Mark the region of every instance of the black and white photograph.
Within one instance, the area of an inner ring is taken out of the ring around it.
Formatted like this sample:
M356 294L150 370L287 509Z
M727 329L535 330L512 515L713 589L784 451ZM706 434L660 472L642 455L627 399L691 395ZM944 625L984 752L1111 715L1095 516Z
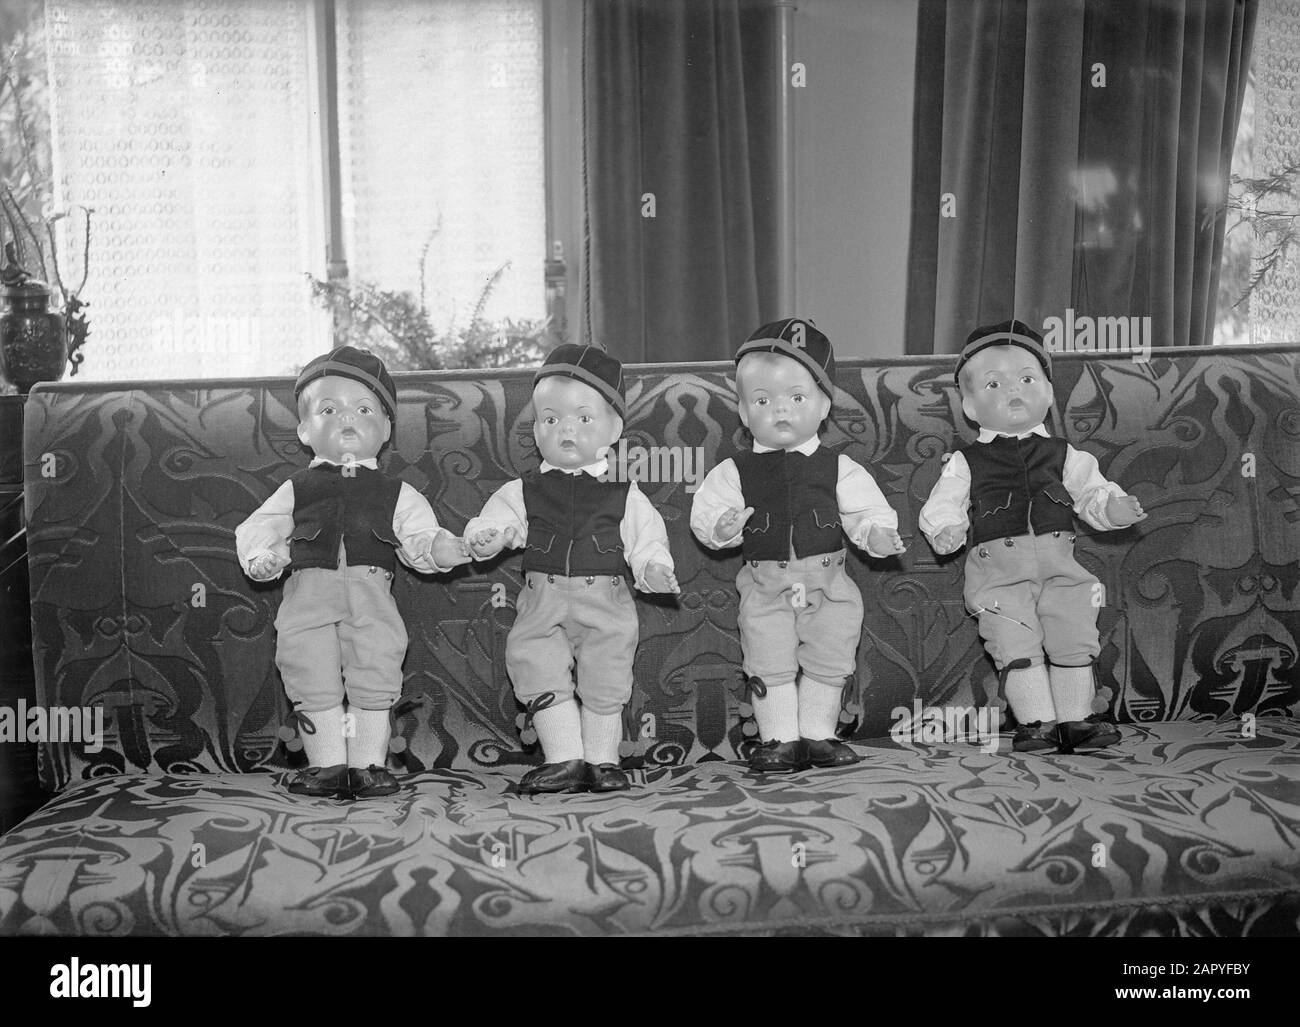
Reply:
M1274 939L1300 936L1300 0L0 0L0 938L32 1000L108 999L103 1008L186 1009L207 938L281 938L274 962L237 941L217 945L230 974L283 978L269 1012L331 998L321 967L427 974L427 946L374 947L373 939L856 938L870 941L826 981L916 974L942 957L879 945L884 938L1002 938L1018 952L944 954L1006 969L1005 996L1097 1010L1162 1000L1222 1017L1295 998ZM1065 955L1030 942L1081 937Z

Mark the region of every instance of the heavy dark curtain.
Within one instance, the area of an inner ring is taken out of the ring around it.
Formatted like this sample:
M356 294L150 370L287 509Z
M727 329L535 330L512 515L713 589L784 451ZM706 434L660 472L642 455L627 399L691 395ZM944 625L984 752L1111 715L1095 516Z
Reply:
M955 352L973 326L1017 316L1036 326L1067 311L1095 317L1152 316L1152 346L1207 344L1212 340L1231 156L1246 79L1258 0L920 0L914 122L912 215L906 341L908 353ZM944 194L950 194L952 218L943 216Z
M584 335L627 362L725 359L751 331L780 313L769 309L775 292L774 213L775 17L770 5L732 0L589 0L584 9L584 173L586 256ZM647 217L645 194L653 194L654 217Z

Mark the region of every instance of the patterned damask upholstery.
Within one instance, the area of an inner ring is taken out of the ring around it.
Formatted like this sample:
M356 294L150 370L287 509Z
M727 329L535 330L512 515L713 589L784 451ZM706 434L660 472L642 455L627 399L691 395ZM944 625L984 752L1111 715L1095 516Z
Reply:
M1078 557L1103 583L1101 675L1127 743L1112 755L1058 761L887 741L894 708L980 701L993 672L960 598L961 557L936 560L915 520L949 450L975 435L962 417L947 357L842 363L827 442L865 464L897 511L910 549L899 559L850 561L867 605L851 732L873 755L860 767L755 783L732 763L745 749L734 580L739 556L707 553L690 536L687 483L642 482L668 525L682 596L640 598L642 637L626 733L649 739L632 796L520 800L507 787L539 753L522 745L502 652L520 578L517 554L436 579L399 571L394 588L412 638L396 729L408 745L392 766L416 773L394 801L345 807L287 799L271 775L235 776L301 765L280 731L288 709L272 656L279 586L253 586L234 559L233 528L303 463L289 381L50 386L35 391L26 414L29 545L38 698L48 706L103 705L108 733L101 752L73 743L42 746L42 781L65 794L0 842L0 931L472 933L508 929L599 931L831 925L837 930L901 930L914 921L999 933L1013 915L1026 930L1071 930L1064 908L1094 908L1090 930L1139 931L1154 902L1187 931L1297 927L1300 803L1300 598L1300 347L1247 349L1166 351L1147 363L1063 355L1056 362L1057 432L1098 457L1103 472L1140 498L1151 517L1126 532L1079 535ZM399 375L400 412L386 467L426 494L445 525L458 532L497 486L535 465L526 371ZM726 364L639 368L629 374L628 446L700 447L706 469L744 444ZM141 893L141 867L170 850L168 910ZM549 871L582 851L602 867L597 886ZM807 880L785 881L800 831L807 838ZM257 867L264 885L237 900L221 889ZM277 892L301 867L312 864L308 896ZM205 844L208 870L186 870L186 845ZM1110 869L1090 869L1089 846L1112 846ZM504 841L506 869L493 866L488 838ZM655 900L606 899L650 888ZM307 903L279 920L273 905ZM256 854L270 831L275 858ZM1178 866L1177 885L1155 863Z

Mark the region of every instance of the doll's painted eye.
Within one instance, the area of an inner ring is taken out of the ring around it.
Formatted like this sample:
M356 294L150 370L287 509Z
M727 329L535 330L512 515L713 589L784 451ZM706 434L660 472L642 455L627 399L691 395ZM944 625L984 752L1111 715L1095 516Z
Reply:
M364 415L368 415L373 412L372 408L367 404L363 404L358 407L358 412Z
M588 424L592 423L593 419L590 415L582 415L580 418L580 422L583 424Z
M999 388L999 384L996 380L992 380L986 383L986 389L995 389Z
M768 401L766 397L759 397L754 400L755 405L760 406L766 406Z
M1021 377L1021 383L1028 385L1035 383L1036 379L1033 375L1025 375Z
M320 412L325 415L331 415L335 412L335 408L332 404L328 404L322 407Z
M543 418L543 424L549 426L553 426L558 423L558 419L554 416L548 416Z
M793 403L803 403L806 397L801 394L795 394L792 398Z

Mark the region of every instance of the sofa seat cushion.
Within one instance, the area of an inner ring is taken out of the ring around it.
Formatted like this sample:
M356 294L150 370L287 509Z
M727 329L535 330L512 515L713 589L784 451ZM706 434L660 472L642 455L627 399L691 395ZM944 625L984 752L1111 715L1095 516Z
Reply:
M285 774L119 775L78 783L0 840L0 933L104 935L421 935L703 933L707 932L1193 934L1300 934L1300 723L1282 719L1261 721L1252 739L1235 723L1177 722L1123 727L1123 746L1095 756L1021 756L1011 752L1006 735L995 755L965 743L899 745L888 738L863 743L861 765L757 779L736 763L707 763L639 772L633 793L519 797L514 775L436 769L409 776L398 796L349 804L288 795Z

